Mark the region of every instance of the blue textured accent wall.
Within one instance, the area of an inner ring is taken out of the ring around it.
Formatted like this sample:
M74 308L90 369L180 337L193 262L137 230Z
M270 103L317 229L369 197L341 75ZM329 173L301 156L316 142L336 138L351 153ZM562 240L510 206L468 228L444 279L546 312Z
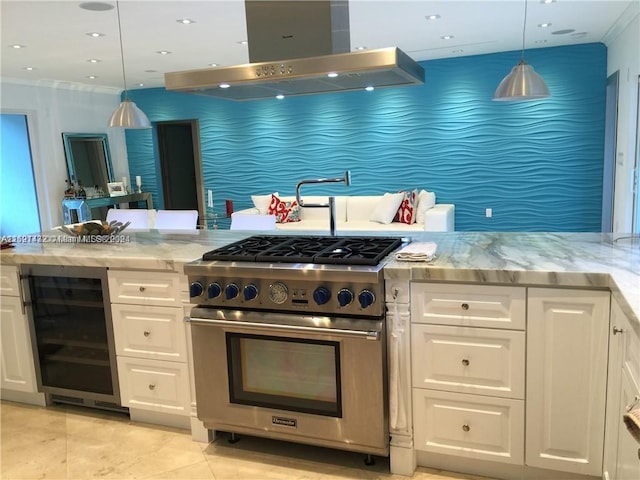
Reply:
M199 119L205 188L213 189L216 202L232 198L237 210L251 206L250 194L277 192L291 195L299 179L340 176L345 169L352 170L352 186L306 186L304 194L374 194L418 187L436 192L438 203L456 204L456 230L535 231L596 231L600 230L603 163L606 68L606 47L599 43L526 51L526 59L545 80L553 97L533 102L493 102L491 98L499 82L519 60L520 51L424 62L427 82L421 86L242 102L235 102L156 89L130 91L130 96L152 121ZM145 189L153 192L157 208L161 205L156 146L153 130L126 131L131 176L143 175ZM493 208L493 218L485 218L485 208Z

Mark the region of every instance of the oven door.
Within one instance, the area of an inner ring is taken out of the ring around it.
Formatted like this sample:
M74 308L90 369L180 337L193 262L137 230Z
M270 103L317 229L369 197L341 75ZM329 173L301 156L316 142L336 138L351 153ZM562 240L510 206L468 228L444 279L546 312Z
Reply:
M388 425L385 321L373 320L223 310L195 307L190 318L192 338L196 395L198 416L208 428L230 432L248 434L380 455L388 455Z

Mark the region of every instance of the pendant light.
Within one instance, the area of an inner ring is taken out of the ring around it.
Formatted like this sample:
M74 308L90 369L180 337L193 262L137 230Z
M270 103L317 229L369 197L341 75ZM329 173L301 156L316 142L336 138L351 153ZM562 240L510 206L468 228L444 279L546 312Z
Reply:
M522 44L522 52L520 61L500 83L495 92L493 99L495 101L525 101L546 98L550 96L548 89L542 77L535 72L532 66L527 63L524 58L527 9L527 0L525 0L525 5Z
M150 122L146 115L128 98L124 61L119 4L116 0L120 44L122 67L124 90L124 98L116 110L112 114L109 122L109 126L114 127L119 127L137 129L151 128Z

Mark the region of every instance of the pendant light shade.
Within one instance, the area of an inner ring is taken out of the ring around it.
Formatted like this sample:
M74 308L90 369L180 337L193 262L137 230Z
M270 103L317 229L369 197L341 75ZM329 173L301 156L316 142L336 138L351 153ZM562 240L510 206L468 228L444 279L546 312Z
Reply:
M146 115L138 108L134 102L127 98L125 98L111 116L109 123L109 126L113 127L136 128L150 128L151 126L150 122Z
M527 0L525 0L525 5L523 31L521 60L499 84L494 94L493 101L523 101L540 99L549 97L550 93L542 77L534 71L533 67L526 62L524 58L527 9Z
M111 116L109 123L109 127L117 127L137 129L151 128L150 122L146 115L128 98L126 82L121 26L119 6L119 2L116 1L117 16L118 20L119 36L121 56L124 90L124 98L118 107Z
M497 88L494 95L493 100L498 101L522 101L540 99L545 98L550 96L549 91L542 77L536 73L532 66L522 59L501 82Z

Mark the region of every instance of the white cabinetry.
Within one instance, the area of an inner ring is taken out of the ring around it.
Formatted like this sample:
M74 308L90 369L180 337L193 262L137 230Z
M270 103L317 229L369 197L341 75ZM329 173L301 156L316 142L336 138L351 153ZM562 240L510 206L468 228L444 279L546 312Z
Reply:
M0 380L1 396L4 399L44 405L44 395L37 392L34 363L27 316L22 307L22 299L20 293L18 268L14 266L2 266L0 273L0 325L1 329L0 334L1 341L0 348L1 376Z
M530 288L528 292L526 429L526 465L574 473L601 476L602 468L605 409L609 303L610 292L561 289L548 289Z
M132 419L189 428L189 418L191 410L189 372L187 361L187 350L182 299L181 275L173 272L109 270L108 274L120 388L122 404L130 408Z
M640 396L640 327L628 319L615 299L611 301L611 317L609 333L609 367L608 371L605 446L603 476L604 480L635 480L640 478L640 445L635 441L622 422L622 415L626 412L626 408L634 402L636 396Z
M524 400L525 318L526 289L518 287L509 287L454 284L413 283L411 287L411 338L414 436L415 450L522 465L524 453Z

